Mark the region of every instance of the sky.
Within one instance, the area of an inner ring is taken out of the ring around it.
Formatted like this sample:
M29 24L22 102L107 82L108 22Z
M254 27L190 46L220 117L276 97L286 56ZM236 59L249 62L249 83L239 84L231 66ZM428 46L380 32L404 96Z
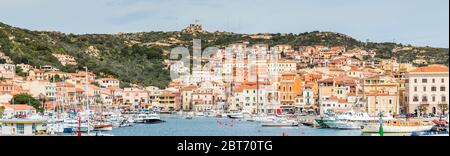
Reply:
M449 47L449 0L443 0L0 0L0 22L27 29L36 30L58 31L77 34L96 33L136 32L151 31L177 31L198 20L207 31L224 31L240 33L300 33L314 31L328 31L344 33L362 41L387 42L394 42L414 45L418 46Z

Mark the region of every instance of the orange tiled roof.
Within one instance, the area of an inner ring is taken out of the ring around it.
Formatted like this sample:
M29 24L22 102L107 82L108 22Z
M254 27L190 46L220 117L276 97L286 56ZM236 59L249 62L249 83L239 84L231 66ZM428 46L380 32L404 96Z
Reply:
M435 65L430 65L425 67L421 67L413 70L409 72L417 72L424 73L441 72L449 72L449 68L443 65L433 64Z

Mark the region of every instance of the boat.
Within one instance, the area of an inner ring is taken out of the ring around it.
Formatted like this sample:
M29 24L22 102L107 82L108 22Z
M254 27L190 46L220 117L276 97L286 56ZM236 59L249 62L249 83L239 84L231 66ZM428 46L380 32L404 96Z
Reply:
M256 122L263 123L272 122L276 121L278 118L275 116L259 115L261 116L256 116L252 119Z
M144 120L147 116L147 114L145 114L141 113L141 114L136 115L135 114L134 119L132 119L134 123L144 123Z
M362 132L365 133L379 133L380 131L380 125L384 126L383 127L383 132L386 133L407 133L418 132L429 131L433 128L433 124L431 123L420 121L415 121L395 120L390 120L392 121L387 121L382 123L382 124L376 122L370 123L368 123L362 126Z
M193 116L189 115L185 116L185 119L193 119Z
M86 132L90 130L93 130L93 127L88 125L86 122L79 121L74 119L65 119L63 123L63 133L71 133L79 131L82 132Z
M322 128L344 129L361 129L361 126L365 124L366 123L379 121L380 117L378 116L371 116L367 113L363 112L358 112L350 111L345 113L337 115L333 117L324 118L318 119L316 120ZM394 120L393 116L387 113L382 116L383 120L387 121Z
M263 127L296 127L300 124L298 122L294 120L280 119L273 122L271 122L261 123L262 128Z
M232 119L240 119L244 118L243 114L241 113L231 113L226 116Z
M320 117L315 119L315 120L320 127L321 128L330 128L327 123L335 122L337 120L333 117L324 116Z
M346 120L337 120L333 122L327 122L323 123L325 124L330 128L336 129L351 130L357 130L361 129L361 124L357 122L354 122Z
M112 123L110 122L99 122L94 126L94 130L97 131L112 131L113 127Z
M150 124L158 123L163 122L160 118L160 117L156 112L152 112L148 114L145 115L147 116L143 118L143 123Z
M196 111L195 116L204 116L206 115L202 112L197 112Z

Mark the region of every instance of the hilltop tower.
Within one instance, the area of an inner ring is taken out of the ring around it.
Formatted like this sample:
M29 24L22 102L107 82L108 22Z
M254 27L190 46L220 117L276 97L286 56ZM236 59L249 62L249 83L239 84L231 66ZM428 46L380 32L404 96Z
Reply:
M182 32L195 34L196 33L203 33L204 31L201 24L199 24L199 20L195 20L195 23L194 24L190 24L189 26L182 30Z

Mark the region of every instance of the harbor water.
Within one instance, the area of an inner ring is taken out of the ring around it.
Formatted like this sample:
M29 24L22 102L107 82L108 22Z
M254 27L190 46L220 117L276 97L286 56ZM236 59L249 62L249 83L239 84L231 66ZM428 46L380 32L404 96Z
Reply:
M115 128L109 133L115 136L361 136L363 133L359 130L347 130L325 129L313 128L301 125L297 127L263 127L259 124L261 123L245 121L237 119L201 117L193 117L193 119L185 119L184 117L176 115L161 115L161 119L166 122L155 124L135 124L131 127Z

